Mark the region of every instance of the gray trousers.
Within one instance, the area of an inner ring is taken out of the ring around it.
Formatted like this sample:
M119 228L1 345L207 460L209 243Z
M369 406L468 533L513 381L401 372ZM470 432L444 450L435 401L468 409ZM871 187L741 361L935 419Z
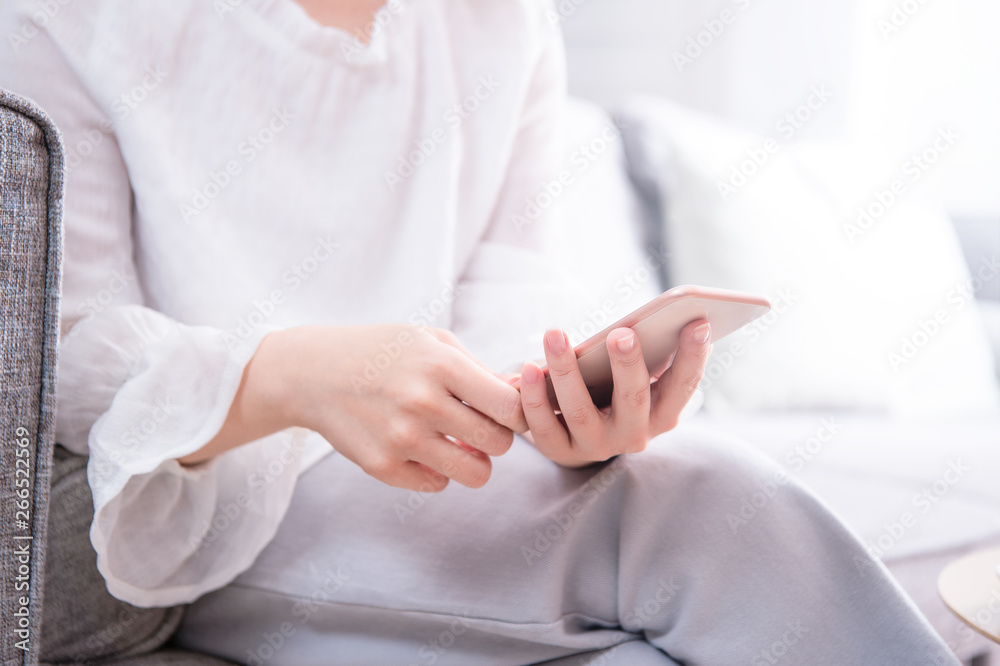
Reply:
M610 665L886 665L955 664L959 663L879 562L870 559L856 538L818 500L765 457L745 445L683 425L651 442L648 450L582 470L559 469L518 437L509 453L495 460L492 478L484 488L473 491L454 484L439 496L385 487L338 454L327 457L301 476L289 511L275 537L250 570L229 585L198 600L189 608L177 639L182 646L253 665L516 665L536 663Z

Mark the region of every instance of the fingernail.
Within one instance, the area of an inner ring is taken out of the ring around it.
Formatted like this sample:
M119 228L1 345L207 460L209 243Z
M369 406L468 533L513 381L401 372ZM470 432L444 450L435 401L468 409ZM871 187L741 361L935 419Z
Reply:
M533 364L526 363L522 371L522 381L527 384L533 384L537 383L541 380L543 375L540 369Z
M711 334L711 325L707 322L694 329L693 334L694 340L700 344L704 344L708 341Z
M618 337L615 343L619 352L626 353L631 352L635 345L635 336L630 330L628 332Z
M557 329L546 331L544 338L546 344L550 352L557 354L562 354L568 349L568 341L564 332Z

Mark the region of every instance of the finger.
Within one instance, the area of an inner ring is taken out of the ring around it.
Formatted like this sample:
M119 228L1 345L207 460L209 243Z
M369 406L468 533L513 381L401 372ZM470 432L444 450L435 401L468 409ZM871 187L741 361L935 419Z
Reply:
M489 368L466 348L452 331L445 329L427 327L428 332L440 341L450 346L463 353L469 359L488 372L491 372Z
M455 443L460 446L467 450L471 451L475 451L479 449L475 449L464 442L460 440L452 438L449 438Z
M569 456L570 440L565 428L556 415L549 399L543 372L534 362L527 362L522 370L521 379L521 396L526 420L531 432L534 445L545 456L551 458L563 458Z
M612 330L607 337L606 342L610 358L614 385L611 408L611 419L614 423L616 438L624 442L645 442L648 431L650 408L650 379L643 356L640 344L634 331L628 328L620 328Z
M447 329L433 328L427 327L428 332L440 341L450 346L461 353L468 359L475 363L479 367L505 383L516 388L519 381L519 375L515 373L493 373L486 364L476 357L464 346L453 332ZM513 397L508 397L512 407L514 402ZM520 430L514 429L518 432L524 432L524 428ZM514 415L515 419L521 417Z
M394 465L390 469L378 470L363 467L367 473L382 482L392 486L425 493L439 493L449 485L449 478L425 465L414 461L408 461Z
M421 463L434 471L467 487L480 488L489 480L492 466L489 456L472 448L463 447L444 437L430 440L416 452L411 461Z
M447 329L441 328L428 328L427 330L440 341L453 347L467 356L479 366L488 372L492 372L485 364L477 358L461 343L456 335ZM517 388L522 376L515 372L507 372L495 373L492 374L503 382Z
M703 375L710 349L711 327L706 320L696 320L683 329L680 338L680 344L673 363L654 385L653 390L651 418L651 436L673 429L677 424L681 412L697 389Z
M502 381L512 386L517 387L519 383L520 379L520 375L516 373L500 373L495 375Z
M605 416L595 406L579 369L575 352L570 346L566 334L560 330L548 330L544 337L545 356L554 391L562 414L571 433L578 438L596 434L597 430L602 427Z
M650 377L654 379L658 379L672 363L676 355L676 348L668 357L667 359L649 370Z
M524 418L519 391L459 351L454 349L452 355L446 355L446 362L441 369L444 377L444 386L453 395L487 417L515 432L525 432L528 427Z
M453 437L490 456L499 456L507 452L513 441L513 432L455 398L447 398L439 422L434 424L440 434Z

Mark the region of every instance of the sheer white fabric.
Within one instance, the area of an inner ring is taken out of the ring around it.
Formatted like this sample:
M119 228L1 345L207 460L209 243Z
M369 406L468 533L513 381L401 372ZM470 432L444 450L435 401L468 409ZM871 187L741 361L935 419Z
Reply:
M0 33L24 36L0 53L0 86L36 99L62 129L67 151L63 333L59 370L57 438L65 447L90 455L88 470L96 512L90 535L112 594L139 606L182 604L225 584L246 568L273 537L301 472L333 449L316 434L295 428L234 449L205 464L184 468L176 460L207 443L222 425L247 363L268 331L296 325L409 322L453 329L467 347L497 371L541 355L540 330L568 322L576 305L543 249L556 232L551 209L529 208L551 175L564 91L562 46L541 2L469 3L448 1L389 2L367 49L342 32L316 25L292 0L251 0L234 6L193 0L152 4L115 0L63 5L43 23L29 0L13 0L0 5Z

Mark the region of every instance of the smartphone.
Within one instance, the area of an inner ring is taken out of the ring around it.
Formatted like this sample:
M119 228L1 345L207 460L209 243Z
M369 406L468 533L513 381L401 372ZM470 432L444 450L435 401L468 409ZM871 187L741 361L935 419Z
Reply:
M670 289L575 347L575 351L583 378L596 406L600 408L611 404L613 385L612 370L606 344L607 335L615 328L624 327L632 328L637 336L649 374L656 377L667 368L678 345L681 331L688 324L699 319L706 319L711 325L710 343L717 341L765 314L772 308L770 302L764 297L748 293L705 287L685 285ZM553 405L558 405L548 369L544 367L549 399Z

